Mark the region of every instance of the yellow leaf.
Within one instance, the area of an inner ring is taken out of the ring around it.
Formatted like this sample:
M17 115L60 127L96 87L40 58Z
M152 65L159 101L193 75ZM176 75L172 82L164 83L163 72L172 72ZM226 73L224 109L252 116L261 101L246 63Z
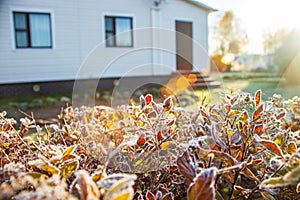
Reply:
M120 194L116 194L118 195L112 197L112 200L131 200L133 195L133 192L129 191L126 191Z
M60 169L60 177L62 178L66 178L73 172L77 169L79 165L79 161L78 160L74 160L72 161L67 163L63 165Z
M287 149L288 154L292 155L293 154L297 151L297 146L295 142L293 141L289 143Z
M167 148L170 144L173 144L169 141L165 141L167 142L163 142L161 145L162 150L163 149Z
M239 119L240 120L244 123L245 123L248 118L249 118L248 113L247 111L244 111L241 115Z
M229 112L227 116L230 117L235 115L240 114L241 111L239 110L233 110Z
M75 145L73 145L69 147L65 150L64 150L62 158L63 157L64 157L74 152L76 148L74 148L78 146Z

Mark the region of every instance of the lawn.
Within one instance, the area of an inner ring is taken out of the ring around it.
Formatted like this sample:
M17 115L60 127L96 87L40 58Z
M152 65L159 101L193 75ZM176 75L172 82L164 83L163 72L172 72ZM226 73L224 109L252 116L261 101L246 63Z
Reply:
M283 79L275 74L269 73L223 73L221 79L222 77L222 84L221 89L227 90L235 92L248 92L253 95L259 89L261 89L263 93L262 96L263 99L266 100L274 94L278 94L282 95L286 100L295 96L299 96L300 92L300 85L293 86L289 86L284 84L284 79Z

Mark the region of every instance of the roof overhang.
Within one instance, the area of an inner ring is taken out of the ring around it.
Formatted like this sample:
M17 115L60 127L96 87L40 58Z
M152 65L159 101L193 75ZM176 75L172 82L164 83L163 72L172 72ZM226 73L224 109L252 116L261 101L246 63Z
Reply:
M205 4L200 2L201 1L193 0L183 0L183 1L194 5L195 6L205 10L209 12L213 12L218 11L218 10L209 6Z

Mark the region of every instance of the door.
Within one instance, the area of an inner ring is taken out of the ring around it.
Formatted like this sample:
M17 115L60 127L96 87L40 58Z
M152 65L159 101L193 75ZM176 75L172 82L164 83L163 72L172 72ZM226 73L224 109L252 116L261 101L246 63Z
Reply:
M186 71L191 71L193 68L193 61L192 63L193 57L193 33L192 35L193 29L192 22L175 21L176 25L175 23L176 31L176 60L177 70Z

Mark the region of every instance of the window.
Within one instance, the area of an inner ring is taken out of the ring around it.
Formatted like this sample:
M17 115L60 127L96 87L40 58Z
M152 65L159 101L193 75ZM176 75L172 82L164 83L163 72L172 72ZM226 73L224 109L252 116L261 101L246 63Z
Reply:
M133 41L132 22L132 17L121 17L109 16L105 16L105 30L106 46L109 47L133 47Z
M50 14L48 13L38 13L18 12L13 12L14 24L15 36L15 40L16 48L52 48L51 24Z

